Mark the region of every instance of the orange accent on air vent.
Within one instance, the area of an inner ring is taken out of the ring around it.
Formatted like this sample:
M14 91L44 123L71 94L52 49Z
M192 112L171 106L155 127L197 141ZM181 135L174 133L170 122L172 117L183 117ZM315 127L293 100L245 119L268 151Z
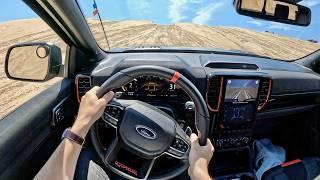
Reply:
M219 112L220 108L222 95L223 91L223 87L224 77L211 77L213 78L208 78L207 91L206 95L206 99L207 105L210 111L217 112ZM211 87L211 81L214 81L219 79L220 81L215 87ZM214 93L217 93L215 94L210 94L211 92L211 88L216 88ZM214 104L210 103L212 102L212 99L208 99L211 98L215 98L217 99L213 99L214 103L213 101Z
M272 79L265 79L265 82L260 82L262 83L261 87L262 86L259 93L259 97L258 102L259 100L258 110L261 111L266 105L269 100L271 94L272 84ZM264 87L264 83L268 82L267 83L268 87ZM261 101L261 96L265 96L265 99L262 99ZM267 88L267 91L265 91L265 88ZM265 94L262 94L263 93Z
M87 91L91 89L91 78L90 76L82 75L77 75L76 78L75 82L76 84L76 93L78 102L80 103L81 99L81 98Z

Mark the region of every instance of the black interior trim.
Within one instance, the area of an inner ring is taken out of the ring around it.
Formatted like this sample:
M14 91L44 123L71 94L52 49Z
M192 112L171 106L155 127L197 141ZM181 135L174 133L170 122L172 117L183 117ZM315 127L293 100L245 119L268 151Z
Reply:
M28 159L34 155L36 149L40 148L39 146L44 143L53 131L50 127L50 123L52 114L52 110L57 103L72 93L73 80L69 79L63 79L28 101L0 120L0 173L0 179L14 179L14 177L18 175L17 172L24 174L23 172L27 173L32 164ZM46 160L47 156L42 159ZM40 154L35 155L40 157ZM25 164L24 162L29 162Z
M263 112L257 114L256 119L257 120L271 119L275 118L284 117L296 114L298 114L309 111L318 106L320 106L316 104L312 104L314 105L304 105L287 108L283 108L275 109Z
M270 99L271 97L271 99L286 98L294 97L299 96L315 95L320 95L320 91L305 91L307 92L295 93L279 94L275 95L271 95Z

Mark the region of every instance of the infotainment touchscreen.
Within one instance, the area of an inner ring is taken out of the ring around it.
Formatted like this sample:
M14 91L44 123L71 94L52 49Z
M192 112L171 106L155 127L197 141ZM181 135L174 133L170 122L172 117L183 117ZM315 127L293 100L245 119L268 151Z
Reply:
M259 84L259 80L245 79L228 79L227 82L225 96L225 102L231 102L235 103L240 102L245 102L249 101L256 100L258 92Z
M228 128L240 128L248 125L248 123L252 122L256 112L257 106L257 99L260 81L257 79L227 79L223 109L224 122L224 126Z

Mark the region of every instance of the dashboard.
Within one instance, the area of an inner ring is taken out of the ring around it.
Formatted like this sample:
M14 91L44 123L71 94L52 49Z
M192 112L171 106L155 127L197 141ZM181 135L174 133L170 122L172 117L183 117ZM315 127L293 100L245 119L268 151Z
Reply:
M259 57L228 55L205 54L197 53L119 53L115 54L110 54L108 58L96 64L97 65L78 74L76 81L78 102L83 94L94 85L100 85L113 74L125 68L140 65L155 65L167 67L178 71L190 80L198 89L206 100L207 106L210 112L210 119L216 123L210 125L210 138L215 141L217 149L224 149L237 148L247 146L252 142L254 126L258 119L262 119L267 116L269 118L275 116L288 115L288 113L295 113L292 109L298 106L304 106L298 98L309 94L311 99L308 104L317 103L313 100L320 96L320 76L312 71L295 63L285 62ZM183 128L195 131L194 122L194 113L189 106L191 100L185 92L178 86L166 79L152 76L142 76L114 90L120 99L134 99L143 101L156 106L176 119Z

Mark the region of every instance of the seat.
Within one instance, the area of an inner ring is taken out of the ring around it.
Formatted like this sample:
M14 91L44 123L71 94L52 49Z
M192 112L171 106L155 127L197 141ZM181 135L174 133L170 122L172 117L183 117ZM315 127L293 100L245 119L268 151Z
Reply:
M270 169L263 174L262 179L263 180L309 180L320 179L320 158L313 157L303 158L302 160L298 159L284 163L283 164Z

